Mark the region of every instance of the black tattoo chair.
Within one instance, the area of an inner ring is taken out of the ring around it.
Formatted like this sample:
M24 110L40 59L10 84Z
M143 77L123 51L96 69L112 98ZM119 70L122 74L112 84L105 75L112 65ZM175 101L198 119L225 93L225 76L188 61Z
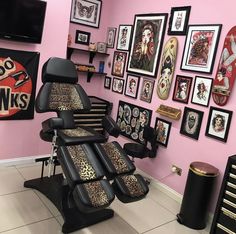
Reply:
M43 65L42 76L42 80L43 84L39 91L36 101L36 110L38 113L51 112L56 112L57 116L48 119L43 122L40 134L41 139L52 143L52 148L50 157L46 159L48 164L48 176L43 177L43 171L45 159L43 159L41 178L30 180L24 183L25 187L33 188L38 190L48 197L56 206L64 218L64 223L62 227L63 233L68 233L88 226L113 217L114 211L110 209L106 209L111 203L116 196L123 202L131 202L139 200L145 197L148 192L148 187L142 176L133 174L135 167L125 152L117 142L108 142L104 136L87 127L75 127L73 116L74 113L81 113L89 111L91 106L88 97L82 87L78 83L78 75L74 64L69 60L58 58L51 58ZM102 121L103 126L110 135L117 137L120 131L115 122L107 115ZM60 164L64 173L56 175L52 172L51 167L59 164Z

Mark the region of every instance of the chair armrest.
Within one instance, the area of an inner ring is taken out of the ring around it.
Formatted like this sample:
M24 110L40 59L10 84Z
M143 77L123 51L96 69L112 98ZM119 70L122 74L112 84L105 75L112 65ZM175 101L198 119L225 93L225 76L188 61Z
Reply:
M102 120L102 125L109 135L116 137L118 137L120 133L120 129L116 122L109 116L105 116Z
M51 118L46 120L42 122L42 129L44 133L47 132L51 132L55 129L59 129L63 128L64 123L62 118L54 117Z

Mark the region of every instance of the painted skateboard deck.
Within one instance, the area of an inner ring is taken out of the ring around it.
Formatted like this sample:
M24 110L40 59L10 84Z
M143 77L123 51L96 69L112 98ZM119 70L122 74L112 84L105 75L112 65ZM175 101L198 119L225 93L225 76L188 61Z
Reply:
M226 105L230 96L234 83L236 74L236 26L232 27L234 28L231 28L226 37L224 43L219 63L217 71L216 76L213 82L212 95L214 101L217 105L222 106Z
M165 44L162 56L161 64L160 73L157 84L157 94L159 98L165 100L168 98L171 86L174 73L175 65L177 54L178 42L176 37L171 37Z

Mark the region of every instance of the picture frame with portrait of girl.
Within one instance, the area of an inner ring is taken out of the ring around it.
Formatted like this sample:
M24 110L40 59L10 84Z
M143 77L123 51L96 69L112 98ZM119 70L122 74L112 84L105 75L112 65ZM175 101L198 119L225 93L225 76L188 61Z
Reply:
M137 97L139 86L140 77L135 75L127 74L126 83L125 91L124 93L125 95L136 99Z
M126 62L127 53L125 52L118 51L114 51L113 61L112 65L112 69L111 74L115 76L122 77L124 76L124 74Z
M169 139L170 132L172 123L163 119L157 117L156 120L155 125L155 129L157 133L157 143L165 147L167 147Z
M172 100L184 103L188 103L189 97L190 92L192 83L192 77L184 76L180 75L176 75L175 83Z
M155 80L154 80L143 78L142 87L141 86L140 100L150 103L152 99L153 91Z
M205 135L212 138L225 142L227 142L229 130L231 122L233 112L232 111L219 108L211 106L210 108L207 125Z

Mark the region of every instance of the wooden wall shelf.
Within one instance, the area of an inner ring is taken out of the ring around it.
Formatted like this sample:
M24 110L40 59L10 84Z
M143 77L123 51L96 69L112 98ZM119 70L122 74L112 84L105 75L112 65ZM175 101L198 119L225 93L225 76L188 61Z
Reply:
M158 113L161 115L168 117L175 120L179 120L181 116L181 109L179 109L168 106L161 104L156 111Z

